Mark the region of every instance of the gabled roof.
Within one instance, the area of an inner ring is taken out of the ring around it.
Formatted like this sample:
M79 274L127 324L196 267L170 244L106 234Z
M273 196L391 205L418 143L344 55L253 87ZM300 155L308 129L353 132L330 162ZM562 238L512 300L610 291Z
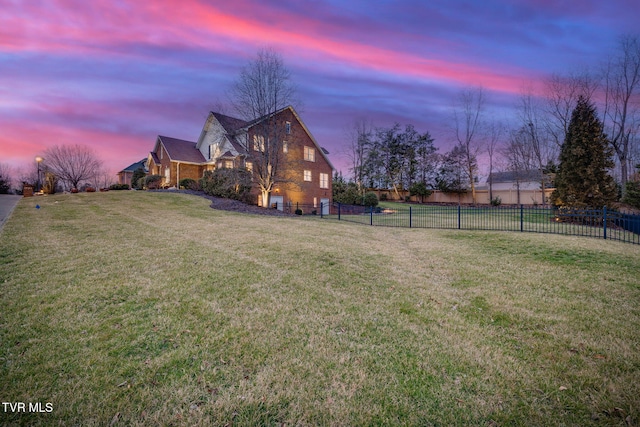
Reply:
M318 152L320 153L333 171L334 168L327 156L328 152L327 150L320 146L295 110L291 105L290 105L270 114L266 115L246 123L240 130L248 131L248 129L267 119L271 117L279 114L288 109L290 110L314 144Z
M203 163L207 161L196 147L196 143L194 142L158 135L158 143L161 143L164 147L171 161L176 161L194 163ZM157 154L158 144L156 144L155 151Z
M247 123L246 121L219 113L211 112L211 113L218 121L223 127L227 133L232 134L236 132L239 129L245 126Z
M142 168L146 171L146 164L147 160L146 158L134 163L120 171L121 172L135 172L137 169Z
M523 182L540 182L542 178L542 174L539 170L533 169L535 170L510 171L504 172L493 172L487 179L487 183L491 177L493 184L500 183Z

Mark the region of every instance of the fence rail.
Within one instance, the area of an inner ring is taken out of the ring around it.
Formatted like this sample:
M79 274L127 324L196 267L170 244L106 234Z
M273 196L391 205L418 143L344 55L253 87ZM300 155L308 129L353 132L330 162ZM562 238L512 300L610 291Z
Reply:
M431 205L421 206L410 205L406 206L400 205L389 208L371 208L362 206L333 203L329 209L320 207L319 214L323 218L354 222L374 226L476 230L512 231L572 235L616 240L640 245L640 215L632 215L605 208L601 209L567 209L551 207L530 206L504 207L478 207Z

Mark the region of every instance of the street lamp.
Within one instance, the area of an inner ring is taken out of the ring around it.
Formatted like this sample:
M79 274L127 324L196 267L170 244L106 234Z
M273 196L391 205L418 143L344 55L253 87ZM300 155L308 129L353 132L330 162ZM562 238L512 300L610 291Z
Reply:
M39 192L40 190L41 185L40 178L40 165L43 160L44 160L41 156L37 156L36 155L35 160L37 163L37 177L36 192Z

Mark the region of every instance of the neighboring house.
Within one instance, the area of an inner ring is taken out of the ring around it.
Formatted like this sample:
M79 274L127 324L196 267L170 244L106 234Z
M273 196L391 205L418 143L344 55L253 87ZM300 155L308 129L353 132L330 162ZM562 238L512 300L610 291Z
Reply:
M489 187L489 183L492 182L492 187L493 191L508 190L516 189L517 190L539 190L541 187L542 175L539 170L525 170L522 171L494 172L486 179L486 185L481 188L488 189ZM550 182L549 177L545 177L545 186L549 188Z
M245 168L253 172L255 163L261 154L260 127L269 117L263 117L249 122L211 111L206 120L197 142L192 142L159 136L153 151L149 154L149 173L163 175L163 186L174 186L183 178L200 179L205 171L220 168ZM327 156L328 152L319 145L293 107L289 106L274 114L277 125L282 127L282 144L280 152L280 172L275 185L270 195L270 204L282 209L284 205L293 206L297 204L318 206L322 203L326 210L331 199L333 167ZM258 205L263 205L258 186L254 177L253 194Z
M131 186L132 184L131 180L134 172L141 167L145 172L148 172L147 165L147 159L143 159L138 162L132 164L126 168L122 170L117 173L118 179L118 184L126 184Z

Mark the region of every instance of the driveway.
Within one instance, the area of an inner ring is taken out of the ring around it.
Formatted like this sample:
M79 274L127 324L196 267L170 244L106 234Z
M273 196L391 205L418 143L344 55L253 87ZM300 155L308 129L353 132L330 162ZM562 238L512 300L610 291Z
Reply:
M22 197L18 195L10 195L0 194L0 231L6 221L11 215L14 209L18 202Z

